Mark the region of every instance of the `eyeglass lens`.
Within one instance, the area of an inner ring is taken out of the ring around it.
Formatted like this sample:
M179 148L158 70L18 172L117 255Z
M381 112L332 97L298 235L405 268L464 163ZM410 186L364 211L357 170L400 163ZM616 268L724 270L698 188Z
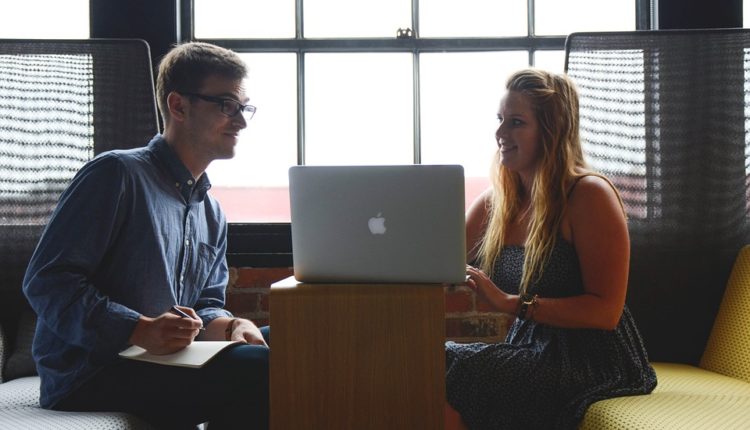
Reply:
M243 111L248 120L254 115L255 111L255 106L245 105L243 110L243 105L233 100L228 99L224 99L222 102L222 112L231 117L236 115Z

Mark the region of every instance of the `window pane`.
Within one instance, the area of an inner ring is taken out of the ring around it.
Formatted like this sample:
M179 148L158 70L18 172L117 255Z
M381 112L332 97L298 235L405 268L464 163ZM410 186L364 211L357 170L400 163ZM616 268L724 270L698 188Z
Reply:
M295 38L295 0L194 0L194 30L196 38Z
M558 50L550 51L544 50L542 51L535 51L534 55L535 67L555 73L564 73L565 54L565 50Z
M308 38L344 38L379 37L396 37L398 28L411 28L411 2L406 0L380 0L376 1L362 0L304 0L304 36Z
M484 37L527 36L527 0L468 0L456 1L434 0L419 0L420 28L420 37Z
M413 162L413 110L412 55L402 53L339 54L307 54L305 64L306 164L407 164Z
M554 0L535 0L535 34L540 35L566 35L572 32L595 31L630 31L636 29L635 13L636 9L635 0L570 0L566 1Z
M422 134L422 163L427 164L462 164L465 170L467 203L472 202L489 184L488 176L492 158L497 148L494 136L497 125L497 112L507 77L517 70L528 66L528 55L526 51L516 52L465 53L446 53L424 54L420 55Z
M219 200L230 222L262 221L267 222L288 222L290 218L287 173L289 167L296 164L296 133L296 53L260 53L256 54L240 54L249 66L249 75L245 85L251 103L259 109L246 129L241 132L234 159L213 161L207 171L212 184L211 194Z
M89 0L24 0L22 1L6 1L2 3L2 12L0 12L0 38L51 39L85 39L90 37L89 20Z

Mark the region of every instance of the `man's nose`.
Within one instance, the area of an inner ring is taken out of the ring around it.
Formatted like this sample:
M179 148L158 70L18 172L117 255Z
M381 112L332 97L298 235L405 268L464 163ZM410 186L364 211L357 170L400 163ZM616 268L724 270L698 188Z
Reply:
M237 124L240 128L241 129L243 129L247 127L247 121L244 116L245 114L244 112L240 112L233 118L233 122Z

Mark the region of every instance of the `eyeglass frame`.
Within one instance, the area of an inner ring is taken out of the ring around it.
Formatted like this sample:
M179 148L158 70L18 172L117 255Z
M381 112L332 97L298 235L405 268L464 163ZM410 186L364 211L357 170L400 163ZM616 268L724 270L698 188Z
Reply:
M243 113L243 117L248 121L252 119L257 110L256 106L248 104L243 105L239 101L229 98L204 95L204 94L188 92L178 92L176 93L190 97L195 97L202 100L220 105L221 113L231 118L237 116L238 114ZM234 114L230 114L224 111L227 102L235 103L239 107ZM245 117L244 114L246 111L250 113L249 117Z

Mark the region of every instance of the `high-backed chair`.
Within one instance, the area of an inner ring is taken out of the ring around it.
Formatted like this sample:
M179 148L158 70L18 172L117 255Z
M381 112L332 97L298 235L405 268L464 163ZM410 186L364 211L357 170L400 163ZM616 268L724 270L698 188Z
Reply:
M0 371L0 388L6 388L0 397L6 398L8 380L34 373L28 350L34 326L18 325L30 311L21 291L21 284L27 264L41 233L62 192L79 168L87 161L103 151L144 146L158 130L157 113L154 95L152 66L148 44L141 40L26 40L0 39ZM15 415L0 404L0 427L6 427L1 420L19 418L10 424L33 428L35 419L22 410ZM96 428L96 422L74 421L64 424L69 415L51 417L42 427L53 428L77 423L85 428ZM126 416L125 421L136 422Z
M591 166L610 177L622 193L628 215L631 240L631 268L629 281L628 304L642 333L651 360L698 364L705 347L733 262L743 245L750 242L748 215L750 188L750 142L747 131L750 126L750 29L723 30L645 31L614 33L573 33L566 42L566 71L577 85L580 96L581 138Z

